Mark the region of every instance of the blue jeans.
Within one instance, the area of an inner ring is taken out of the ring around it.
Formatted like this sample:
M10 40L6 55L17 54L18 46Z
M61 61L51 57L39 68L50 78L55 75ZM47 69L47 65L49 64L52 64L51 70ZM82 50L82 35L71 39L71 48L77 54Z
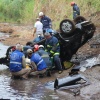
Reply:
M60 55L55 55L54 58L54 63L57 68L59 71L63 69L62 68L61 62L59 56Z

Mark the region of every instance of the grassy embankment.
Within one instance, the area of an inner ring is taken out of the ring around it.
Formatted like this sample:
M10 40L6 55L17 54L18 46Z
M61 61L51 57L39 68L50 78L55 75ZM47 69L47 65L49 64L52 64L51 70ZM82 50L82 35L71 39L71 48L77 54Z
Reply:
M53 27L54 29L58 29L59 28L59 24L61 20L67 17L71 19L72 19L72 6L71 8L70 3L72 0L4 0L0 0L0 22L4 22L17 23L22 23L33 24L34 22L36 17L38 17L38 13L41 11L42 11L51 18L53 23ZM98 17L96 12L100 12L100 1L98 0L74 0L72 1L75 1L78 5L79 6L81 11L81 15L87 18L88 20L91 16L94 21L98 18ZM100 24L97 20L98 23L94 23L96 24Z

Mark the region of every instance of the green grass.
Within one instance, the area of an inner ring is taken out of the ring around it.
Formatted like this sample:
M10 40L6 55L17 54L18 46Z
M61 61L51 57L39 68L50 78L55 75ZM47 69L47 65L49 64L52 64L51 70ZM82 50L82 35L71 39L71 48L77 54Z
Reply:
M0 22L4 22L17 23L34 23L36 17L38 17L38 13L41 11L45 12L45 14L49 16L53 21L54 19L53 24L54 28L57 29L59 28L59 24L62 19L64 19L65 14L68 18L72 19L72 7L70 5L71 0L61 0L63 1L59 0L0 0ZM81 10L81 15L85 16L86 14L90 14L94 13L98 11L100 11L100 1L98 0L73 0L77 3Z

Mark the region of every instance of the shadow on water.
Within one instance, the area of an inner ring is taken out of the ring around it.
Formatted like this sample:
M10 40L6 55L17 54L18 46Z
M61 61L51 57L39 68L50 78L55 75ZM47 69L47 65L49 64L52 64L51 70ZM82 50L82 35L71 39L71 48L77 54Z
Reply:
M27 79L29 80L12 79L11 80L11 75L8 68L4 69L1 70L0 68L0 100L1 98L3 99L7 99L14 100L18 99L19 100L27 100L25 99L31 100L29 99L36 100L53 100L57 99L55 100L60 100L58 95L53 91L51 91L45 88L44 84L41 84L40 80L36 77L32 78ZM2 66L1 64L0 67Z

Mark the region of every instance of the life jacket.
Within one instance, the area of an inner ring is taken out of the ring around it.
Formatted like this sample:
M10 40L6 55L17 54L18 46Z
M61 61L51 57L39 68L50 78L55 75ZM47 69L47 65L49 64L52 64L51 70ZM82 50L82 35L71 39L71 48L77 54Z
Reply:
M24 54L18 50L15 50L15 51L11 53L10 58L10 63L9 67L11 72L17 72L21 70L22 70L22 57Z
M47 67L51 67L52 65L51 59L50 58L48 52L47 52L42 48L40 48L37 53L42 57L47 66Z
M46 68L47 68L47 66L43 59L42 58L38 53L33 53L31 58L31 62L32 60L37 66L37 70L40 71Z

